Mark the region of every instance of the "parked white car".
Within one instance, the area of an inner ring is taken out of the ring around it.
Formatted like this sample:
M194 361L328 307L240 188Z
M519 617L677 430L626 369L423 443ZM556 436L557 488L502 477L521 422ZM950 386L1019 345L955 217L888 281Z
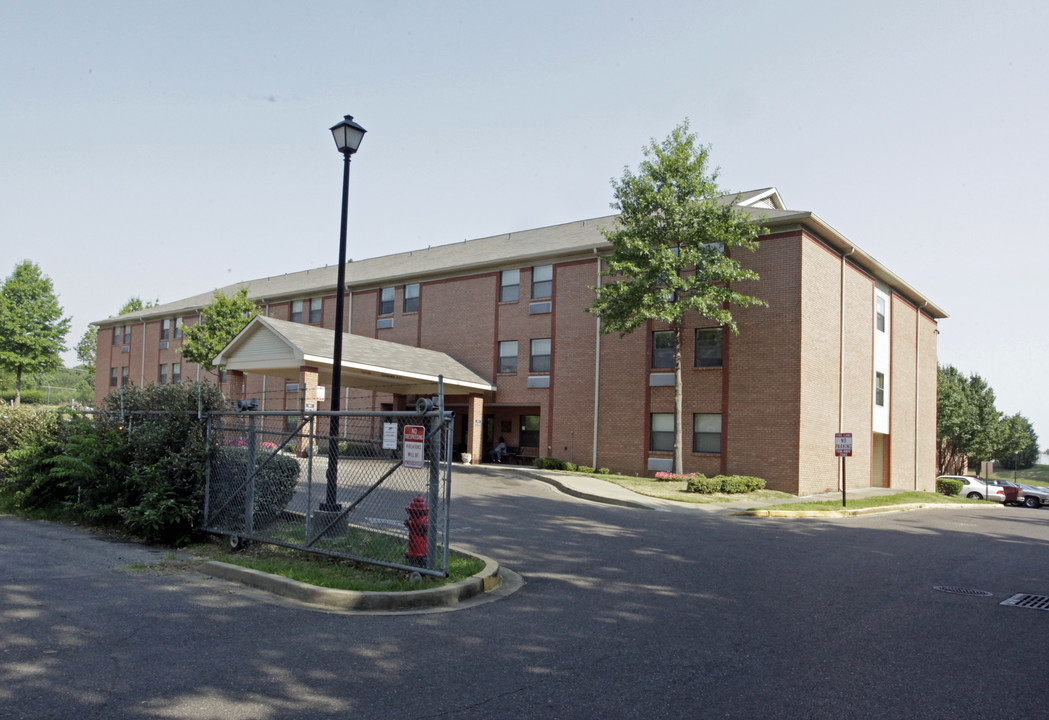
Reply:
M974 476L967 476L945 475L937 479L947 478L962 481L963 485L959 495L972 499L986 499L998 502L1017 502L1017 488L1010 483L1006 484L996 480L984 479Z

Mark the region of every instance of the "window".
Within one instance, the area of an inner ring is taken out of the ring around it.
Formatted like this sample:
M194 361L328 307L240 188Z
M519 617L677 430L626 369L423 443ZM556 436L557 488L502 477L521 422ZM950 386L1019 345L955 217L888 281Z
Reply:
M178 316L175 320L174 334L174 338L178 339L183 337L183 318Z
M391 287L381 288L379 315L390 315L394 313L395 293L395 288Z
M518 301L519 297L520 271L516 269L502 271L501 275L500 302L514 302Z
M126 324L123 328L123 343L126 344L130 343L131 339L131 326Z
M165 318L162 322L161 332L160 339L165 340L169 339L171 330L171 319Z
M171 383L179 383L181 380L181 364L177 362L171 364Z
M301 323L303 320L303 309L304 301L300 300L296 300L291 302L291 312L290 319L292 322Z
M127 385L129 380L129 367L125 366L121 368L121 381L120 383L122 387Z
M674 350L675 340L673 331L657 331L653 333L651 367L654 369L665 369L674 367Z
M521 427L519 435L519 443L520 447L539 448L540 415L522 415L520 418Z
M695 339L695 352L694 367L720 367L723 363L723 328L701 328L696 330Z
M530 365L530 372L550 372L550 360L551 340L548 338L544 339L531 339Z
M118 380L118 368L114 367L111 368L110 381L109 383L110 387L116 387Z
M404 285L403 312L408 313L419 312L419 298L420 292L418 283Z
M875 404L878 406L885 406L885 375L880 372L876 372L875 377Z
M309 301L309 323L314 324L320 324L322 321L322 309L323 305L322 298L311 298Z
M501 341L499 344L499 350L498 373L516 373L518 365L518 341Z
M879 296L876 296L876 329L881 332L885 332L886 314L886 304L885 299Z
M674 438L675 434L674 413L652 413L650 423L650 451L671 452L674 448Z
M721 453L722 414L694 414L693 453Z
M112 345L116 345L120 344L121 332L120 327L116 326L113 329Z
M167 383L167 365L162 363L159 367L158 380L158 384L162 385Z
M552 290L553 274L552 265L544 265L532 267L532 282L531 295L532 299L547 298L552 297Z

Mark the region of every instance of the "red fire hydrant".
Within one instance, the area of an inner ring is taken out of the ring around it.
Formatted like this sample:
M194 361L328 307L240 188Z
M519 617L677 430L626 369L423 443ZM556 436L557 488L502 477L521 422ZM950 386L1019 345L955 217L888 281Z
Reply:
M428 538L429 510L425 499L421 496L416 496L406 508L409 517L403 522L409 532L408 549L405 555L410 565L418 567L424 567L426 562Z

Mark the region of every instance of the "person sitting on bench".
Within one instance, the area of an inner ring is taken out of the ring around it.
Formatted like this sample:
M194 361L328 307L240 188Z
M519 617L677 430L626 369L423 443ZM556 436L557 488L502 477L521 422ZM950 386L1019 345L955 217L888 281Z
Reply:
M498 463L502 463L502 457L508 454L507 447L504 437L500 437L497 445L490 453L491 460Z

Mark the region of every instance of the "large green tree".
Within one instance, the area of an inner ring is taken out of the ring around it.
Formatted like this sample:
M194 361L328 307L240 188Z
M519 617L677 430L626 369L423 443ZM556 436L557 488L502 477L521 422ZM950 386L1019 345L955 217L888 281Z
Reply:
M248 291L245 286L233 294L228 296L216 289L212 303L201 309L199 323L184 328L184 340L179 352L188 360L198 364L206 370L214 369L213 360L221 351L247 324L252 318L259 314L255 302L248 298Z
M1032 467L1037 461L1039 456L1038 437L1034 430L1033 426L1027 418L1019 413L1002 419L999 428L998 439L994 457L999 464L1008 469L1024 469Z
M62 316L63 310L54 291L52 282L35 263L25 260L17 265L0 290L0 366L15 373L15 406L20 404L23 372L46 372L62 366L59 354L66 349L64 342L70 326L70 319Z
M621 178L612 180L615 200L611 206L620 212L616 226L603 232L614 248L603 273L607 280L595 289L597 295L590 311L601 318L601 332L626 335L652 320L668 324L674 333L675 406L674 468L679 474L683 469L681 348L683 321L690 312L739 333L730 308L766 304L760 299L743 294L733 287L734 282L759 279L757 273L742 266L730 251L736 248L754 251L757 237L766 231L757 219L728 201L717 183L718 170L709 168L709 146L698 145L686 119L661 144L654 139L643 150L645 158L635 173L626 167Z
M949 365L939 367L938 378L937 433L939 474L960 474L966 471L966 463L976 463L993 458L999 442L1000 424L1000 414L996 409L994 392L983 378L976 374L966 376L954 367Z

